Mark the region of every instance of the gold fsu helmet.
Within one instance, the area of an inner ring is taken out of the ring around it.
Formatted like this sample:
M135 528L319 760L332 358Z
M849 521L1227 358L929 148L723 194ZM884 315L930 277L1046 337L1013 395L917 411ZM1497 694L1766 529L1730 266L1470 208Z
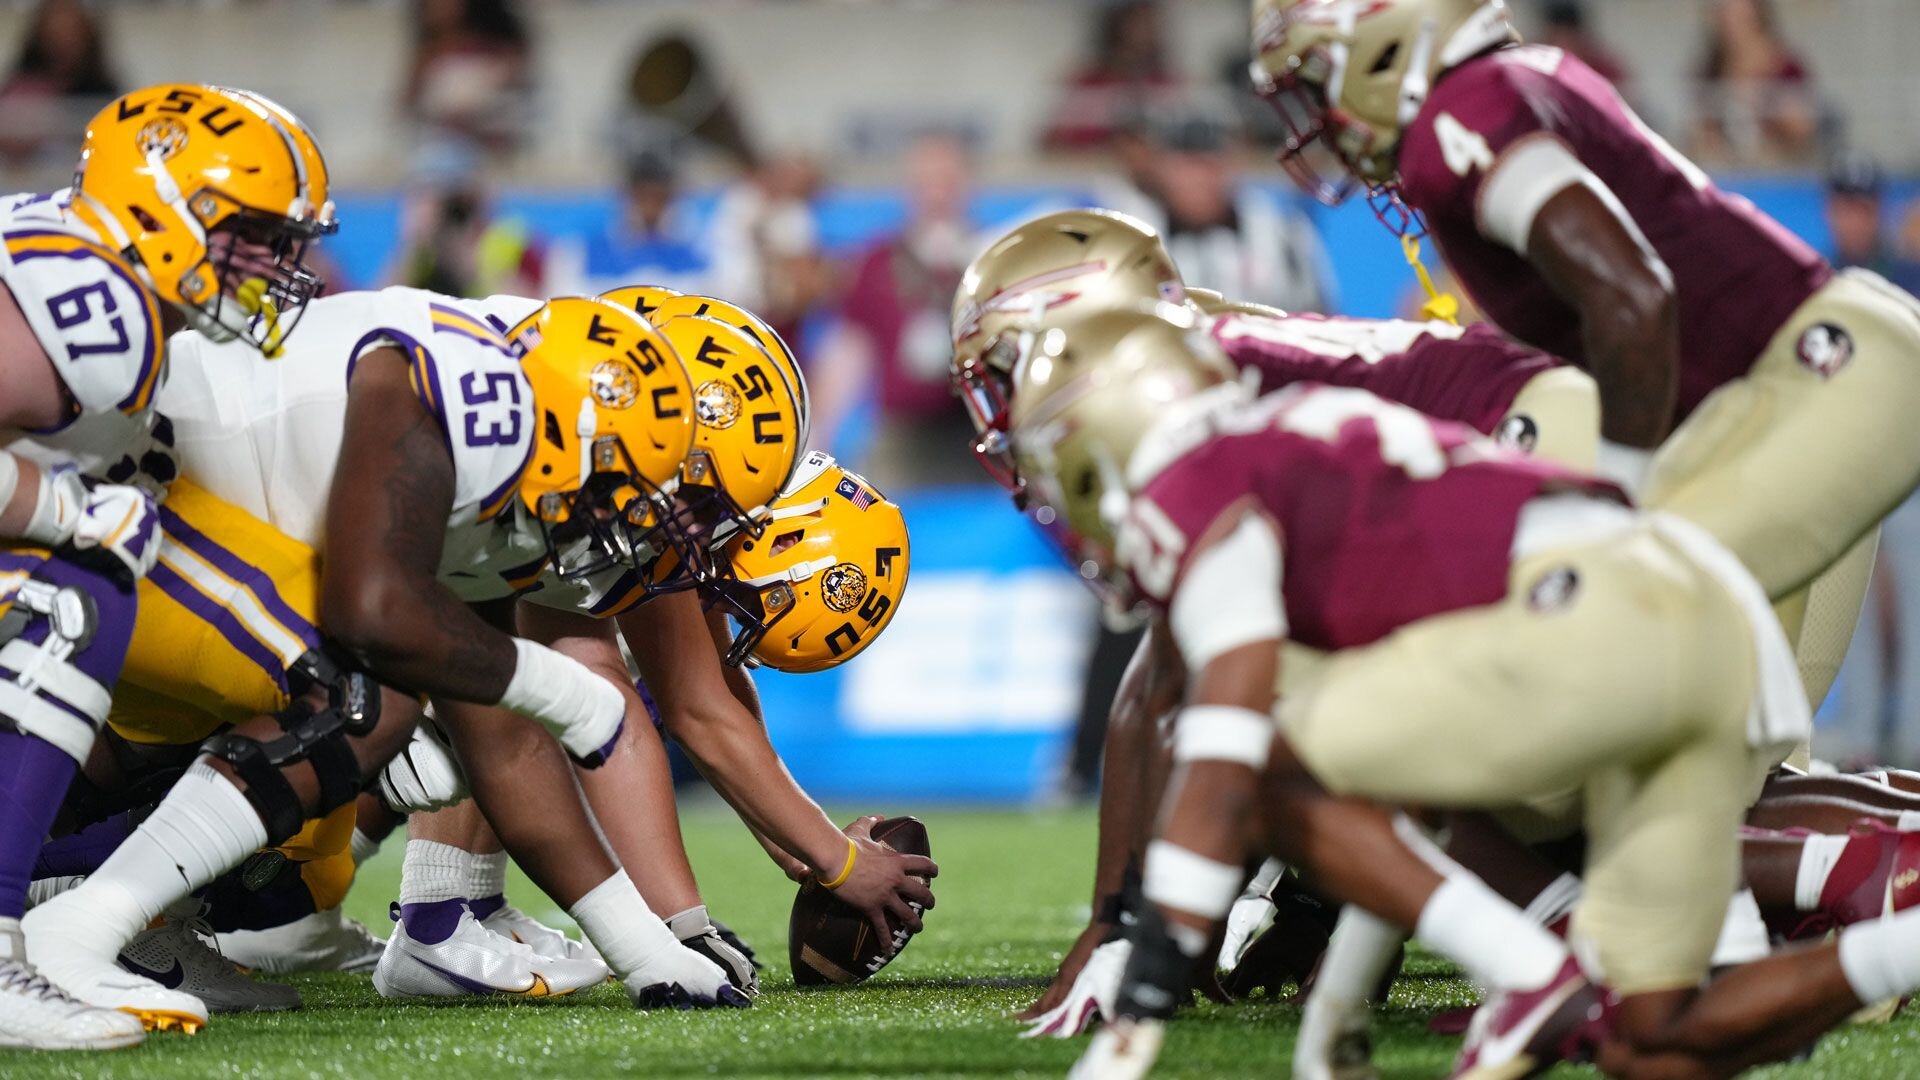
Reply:
M799 446L808 445L810 429L810 397L804 375L791 349L774 328L759 316L737 305L714 297L696 294L678 294L658 304L657 314L649 317L660 323L683 314L710 317L741 329L756 341L788 378L796 394L799 411L800 429Z
M1225 395L1244 400L1248 391L1235 379L1233 368L1191 307L1162 304L1146 308L1118 309L1075 322L1072 328L1033 336L1016 369L1010 433L1015 460L1028 485L1031 517L1062 547L1081 576L1104 599L1110 616L1130 615L1137 605L1130 585L1116 557L1115 533L1134 492L1136 452L1157 424L1176 422L1194 405Z
M725 545L725 575L715 590L722 606L740 626L726 657L728 664L746 663L791 672L816 672L845 662L873 643L895 615L907 583L910 553L907 526L900 508L861 477L842 468L825 452L809 451L792 481L761 517L762 533L734 535Z
M675 290L661 286L645 285L634 285L613 289L599 294L599 298L628 308L650 322L663 321L655 318L655 312L661 304L682 294Z
M536 428L535 446L519 485L520 498L545 535L554 569L565 579L584 577L619 564L633 565L651 544L692 549L699 539L673 533L674 499L694 437L693 393L687 370L666 338L631 311L598 299L575 297L552 300L508 331L531 389Z
M302 262L306 244L336 228L325 166L310 132L287 110L252 93L199 84L165 84L131 92L108 105L88 124L74 182L73 212L130 261L159 297L179 309L194 328L216 340L246 339L270 357L277 354L303 308L324 285Z
M1396 152L1403 131L1423 106L1434 79L1441 73L1501 43L1518 40L1503 0L1252 0L1253 86L1279 112L1286 135L1279 154L1281 162L1306 193L1331 206L1342 202L1363 184L1372 187L1391 184L1397 175Z
M685 363L692 385L693 440L680 477L675 533L712 540L740 531L759 534L758 517L792 477L800 456L797 396L778 364L744 330L710 317L685 315L659 322L658 329ZM691 564L676 544L674 551L661 550L653 577L656 589L665 590L697 584L707 569L706 554Z
M1019 349L1019 327L1032 327L1039 319L1082 314L1116 304L1184 300L1186 286L1155 230L1140 220L1108 209L1078 209L1043 214L1009 231L972 262L956 292L952 313L953 351L950 376L954 392L964 404L977 434L973 451L984 468L1020 501L1021 489L1007 452L1005 433L1013 360Z

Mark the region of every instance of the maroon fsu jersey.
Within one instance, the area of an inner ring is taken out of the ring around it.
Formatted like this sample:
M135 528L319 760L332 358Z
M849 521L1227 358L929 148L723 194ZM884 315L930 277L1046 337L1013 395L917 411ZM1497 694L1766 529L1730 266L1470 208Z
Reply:
M1500 601L1507 593L1510 553L1520 510L1534 496L1550 491L1583 491L1625 501L1610 483L1502 449L1462 425L1430 418L1359 390L1300 384L1249 403L1234 404L1157 432L1136 453L1135 466L1165 461L1132 502L1119 545L1137 591L1164 611L1198 543L1226 514L1250 504L1274 523L1282 551L1283 606L1290 639L1324 651L1365 645L1421 618Z
M1349 319L1303 313L1278 318L1235 313L1215 319L1210 332L1237 368L1258 370L1262 394L1302 381L1363 389L1433 417L1464 423L1484 434L1494 434L1523 385L1557 364L1554 358L1514 342L1488 326L1476 325L1463 328L1442 322Z
M1555 138L1610 191L1672 273L1678 303L1682 355L1676 424L1715 388L1746 373L1791 313L1833 274L1814 251L1744 199L1724 192L1635 116L1609 83L1582 62L1550 47L1528 45L1499 49L1443 74L1403 137L1399 162L1402 197L1423 214L1450 268L1488 318L1509 334L1578 365L1587 367L1578 315L1519 254L1487 233L1489 207L1482 205L1483 181L1498 160L1533 139Z

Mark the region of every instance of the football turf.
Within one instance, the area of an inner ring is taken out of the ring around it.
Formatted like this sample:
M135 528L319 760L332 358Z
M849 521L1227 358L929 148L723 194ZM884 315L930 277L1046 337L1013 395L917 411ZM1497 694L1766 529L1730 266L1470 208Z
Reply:
M296 976L307 1003L303 1012L253 1017L222 1016L197 1036L157 1033L141 1048L105 1054L0 1053L0 1077L345 1077L349 1078L679 1076L1062 1076L1085 1042L1021 1040L1008 1017L1036 995L1084 919L1094 835L1091 813L922 810L942 872L928 928L896 962L861 988L799 991L792 986L785 953L785 921L794 890L724 809L703 807L687 814L686 837L712 911L753 943L768 966L765 992L751 1011L647 1014L633 1010L618 987L609 985L561 999L397 1005L381 1000L363 975ZM1234 1007L1200 1006L1174 1024L1157 1076L1285 1077L1298 1009L1263 999ZM1458 1040L1426 1035L1423 1020L1432 1009L1468 1001L1467 986L1432 961L1414 960L1376 1024L1376 1059L1385 1078L1444 1077ZM1810 1063L1758 1073L1769 1077L1920 1078L1920 1021L1904 1016L1888 1025L1850 1028L1826 1040ZM347 907L370 925L383 929L399 872L401 840L396 836L357 882ZM526 911L554 920L552 905L517 876L511 891ZM1555 1078L1592 1075L1566 1067Z

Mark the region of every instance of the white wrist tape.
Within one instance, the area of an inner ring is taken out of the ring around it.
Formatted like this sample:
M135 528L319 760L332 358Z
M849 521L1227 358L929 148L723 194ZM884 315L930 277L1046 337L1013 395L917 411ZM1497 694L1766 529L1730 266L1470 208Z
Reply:
M1155 840L1148 845L1142 882L1144 898L1156 904L1209 919L1223 919L1241 890L1244 873L1243 867L1216 861L1164 840Z
M619 689L584 665L548 647L523 638L515 638L516 664L511 682L497 704L546 726L575 757L585 757L604 747L615 736L625 715L625 700Z
M1636 496L1644 486L1650 470L1654 451L1625 445L1602 439L1599 444L1595 470L1603 477L1617 484L1631 496Z
M1179 714L1174 736L1173 757L1176 762L1203 760L1233 762L1258 770L1263 769L1267 763L1275 732L1275 724L1268 715L1244 707L1215 705L1188 706Z
M13 454L0 450L0 513L3 513L14 494L18 485L19 473L18 461Z
M39 488L33 513L20 532L20 538L51 547L63 544L71 540L87 506L87 491L77 472L70 469L50 469L42 466L39 470Z

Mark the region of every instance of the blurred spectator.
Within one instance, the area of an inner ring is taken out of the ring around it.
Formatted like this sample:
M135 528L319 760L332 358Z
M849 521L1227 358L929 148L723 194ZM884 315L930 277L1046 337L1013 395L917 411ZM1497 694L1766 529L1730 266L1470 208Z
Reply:
M775 155L722 191L709 232L713 263L710 288L715 294L751 309L769 322L791 344L798 344L802 321L826 298L830 273L820 246L817 223L810 202L820 182L814 162L800 153Z
M1548 0L1543 9L1543 29L1539 43L1559 48L1582 61L1616 86L1626 81L1628 73L1616 54L1593 34L1588 23L1585 4L1580 0Z
M1828 168L1825 216L1833 240L1832 260L1837 267L1864 267L1911 291L1920 290L1920 264L1893 244L1884 216L1882 175L1876 161L1862 153L1850 152L1838 156Z
M1147 193L1155 205L1147 220L1161 228L1168 249L1188 284L1220 291L1230 298L1304 311L1329 311L1335 306L1331 269L1317 231L1307 218L1282 206L1269 191L1243 180L1236 137L1224 121L1195 111L1165 117L1152 132L1154 151Z
M386 277L387 283L412 286L456 296L477 297L503 293L534 297L548 296L544 253L521 220L496 217L479 176L479 157L463 143L451 142L429 146L416 166L416 188L403 208L400 243Z
M972 430L948 389L949 315L953 294L965 267L980 246L967 215L972 172L965 148L953 137L925 136L910 150L904 171L909 217L902 231L870 247L858 260L852 283L842 301L839 320L820 347L812 376L815 441L821 447L844 448L849 431L841 430L871 389L877 389L878 431L871 451L858 461L883 490L910 484L979 481L980 475L967 449Z
M469 138L492 150L508 150L523 130L527 119L531 42L515 0L416 0L414 52L404 90L404 106L410 115L442 133Z
M728 158L734 166L750 167L756 159L714 65L694 40L676 32L647 43L634 61L628 78L627 101L628 115L623 118L623 144L630 150L667 140L681 140L688 136Z
M119 93L119 85L106 60L102 28L83 0L43 0L35 11L11 72L0 86L0 152L15 162L30 157L56 139L64 152L73 128L83 124L89 114Z
M608 227L582 241L555 245L550 266L551 284L556 292L590 294L625 285L642 284L659 285L692 292L712 291L713 247L683 202L674 146L657 144L634 151L627 162L623 204Z
M1161 5L1155 0L1107 0L1098 7L1093 55L1087 65L1070 77L1050 122L1044 143L1052 150L1087 150L1101 148L1126 118L1175 88L1178 82L1167 61L1164 49Z
M1758 163L1804 162L1815 150L1820 121L1810 73L1802 59L1781 37L1772 0L1715 0L1704 56L1698 74L1703 84L1694 132L1694 153L1707 160Z

